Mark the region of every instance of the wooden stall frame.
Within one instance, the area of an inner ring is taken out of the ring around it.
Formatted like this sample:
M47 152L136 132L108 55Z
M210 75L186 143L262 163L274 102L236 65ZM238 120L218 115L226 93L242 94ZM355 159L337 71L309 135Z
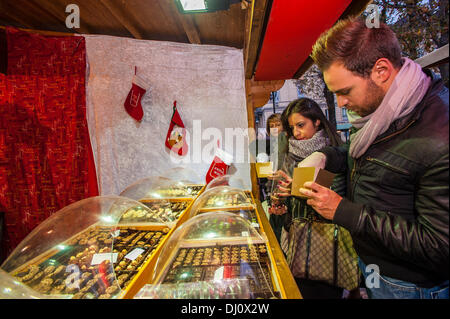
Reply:
M288 265L279 243L267 218L261 203L254 198L252 192L247 192L251 197L256 207L257 215L261 223L261 227L266 237L269 244L270 252L269 254L272 258L273 267L280 282L281 291L284 297L288 299L303 299L297 285Z

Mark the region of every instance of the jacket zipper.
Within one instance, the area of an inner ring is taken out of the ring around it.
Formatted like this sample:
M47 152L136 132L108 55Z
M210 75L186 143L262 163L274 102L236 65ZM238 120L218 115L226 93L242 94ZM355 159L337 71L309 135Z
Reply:
M339 226L335 225L334 233L333 237L334 236L334 259L333 269L334 275L333 277L334 285L337 286L338 280L338 227Z
M366 160L379 165L396 172L400 173L404 175L410 175L410 173L408 171L398 167L396 167L388 163L383 161L376 158L371 157L367 157Z
M351 192L349 198L351 200L353 200L354 193L356 186L355 176L356 172L357 160L356 158L353 163L353 167L351 172L350 183L352 187L351 188Z

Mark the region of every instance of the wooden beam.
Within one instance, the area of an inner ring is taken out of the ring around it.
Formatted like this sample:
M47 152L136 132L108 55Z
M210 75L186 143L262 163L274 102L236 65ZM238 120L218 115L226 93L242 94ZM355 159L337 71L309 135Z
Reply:
M251 80L245 80L246 94L247 110L249 134L249 145L256 139L255 122L254 114L253 97L253 93L251 92L252 84ZM250 172L252 188L252 193L255 198L259 199L259 189L257 176L255 164L256 160L250 152Z
M66 27L65 21L67 17L67 13L65 11L66 5L60 1L47 1L44 7L41 3L32 2L37 9L36 10L45 10L45 12L51 15L60 24L57 29L62 31L60 32L65 32L62 30L69 30L74 33L87 34L91 33L91 30L80 20L80 28L70 29ZM35 10L31 11L36 13ZM82 17L82 15L79 16ZM37 0L32 0L35 1Z
M35 33L47 36L73 36L76 34L74 33L51 31L40 30L21 28L15 28L17 29L28 32L33 33ZM0 29L6 29L6 27L4 26L0 26Z
M185 15L183 16L179 16L179 19L188 38L190 43L193 44L201 44L200 36L194 21L193 17L190 15Z
M246 37L244 47L244 56L245 78L250 80L253 76L255 70L260 49L264 36L266 24L270 11L272 0L252 0L251 6L248 10L246 25Z
M196 26L195 21L192 14L181 14L178 10L174 1L160 1L160 6L163 10L166 16L171 17L176 21L177 21L182 25L183 29L187 36L190 43L193 44L201 44L201 40L199 32Z
M428 54L415 60L415 62L419 64L422 68L433 67L437 66L444 63L448 63L449 59L449 44L446 44L446 45L440 48L439 48Z
M139 39L144 39L144 36L139 29L134 26L133 23L134 19L130 19L131 13L126 10L126 2L120 2L122 5L118 5L114 2L110 0L100 0L103 6L107 8L109 11L119 23L123 25L126 29L134 38Z

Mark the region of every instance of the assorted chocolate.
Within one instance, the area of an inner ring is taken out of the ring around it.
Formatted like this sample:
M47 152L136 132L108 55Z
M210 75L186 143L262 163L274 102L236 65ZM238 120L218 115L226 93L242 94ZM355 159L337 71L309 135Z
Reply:
M127 286L152 254L169 230L167 227L160 231L140 230L129 227L124 227L113 233L107 228L95 227L58 246L59 251L44 260L27 266L13 275L20 281L43 294L60 295L71 295L73 299L82 298L96 299L111 298L117 295L121 290Z
M228 193L224 193L219 195L212 197L208 199L203 207L206 208L215 207L246 206L250 206L251 204L251 199L248 197L241 194L232 193L226 194Z
M203 185L182 185L178 186L178 185L170 188L160 189L156 191L157 194L165 198L188 197L195 197L199 194L203 187Z
M267 252L267 248L265 244L249 245L220 245L201 247L180 248L168 269L163 280L163 284L171 284L204 281L211 281L219 279L247 279L249 283L251 294L253 298L271 298L274 294L270 271L269 260Z
M173 202L164 200L156 201L141 201L148 209L148 210L141 207L135 207L127 211L123 214L119 223L123 224L126 223L135 223L158 222L168 222L177 220L180 216L186 209L190 203L190 200L185 201L181 201Z
M242 217L250 222L252 226L259 230L259 223L255 210L251 209L238 209L234 210L220 210L220 212L225 212L235 214ZM208 211L199 211L198 215L199 214L211 212L211 210L206 210Z
M199 224L198 227L191 227L191 228L185 239L204 239L221 238L244 237L251 237L253 236L252 232L253 226L244 224L235 218L229 218L225 219L222 217L220 218L210 218L205 222Z

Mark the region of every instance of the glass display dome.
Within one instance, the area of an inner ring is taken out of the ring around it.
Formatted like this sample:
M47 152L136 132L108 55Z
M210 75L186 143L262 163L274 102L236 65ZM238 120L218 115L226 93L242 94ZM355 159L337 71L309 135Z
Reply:
M244 183L244 181L240 178L239 178L234 175L222 175L224 176L219 176L210 181L207 185L205 189L205 191L215 187L222 186L228 186L244 190L248 189L248 188Z
M24 284L6 272L0 269L0 299L45 299L50 297L46 295L41 294L29 287Z
M235 188L228 186L217 186L206 191L201 194L195 201L190 211L190 217L206 212L211 211L224 210L249 209L255 209L251 199L245 191L240 189Z
M203 184L204 182L200 176L193 169L185 167L174 167L176 168L171 168L163 172L161 175L162 176L173 180L180 181L186 184Z
M118 196L97 196L81 200L65 207L49 217L33 230L14 250L0 268L12 275L20 282L26 285L39 293L64 298L114 298L119 296L124 285L120 280L120 274L115 271L115 264L120 262L127 251L118 251L115 243L123 237L122 231L130 232L130 227L124 227L121 223L122 215L131 210L138 210L146 214L151 211L140 203L132 199Z
M201 184L193 184L185 181L181 181L159 176L152 176L140 180L134 183L121 192L120 196L128 197L140 201L151 199L161 199L184 198L192 198L197 196L203 187Z
M176 181L163 177L149 177L140 180L127 187L120 195L126 197L136 200L140 202L147 207L156 218L166 223L172 228L181 216L186 210L193 200L202 189L203 185L197 185L185 184L184 182ZM135 215L142 222L154 222L146 217L152 216L145 216L141 213L130 212L128 215L124 215L124 219L130 217L132 222L136 221Z
M271 268L266 243L266 239L255 230L248 221L234 214L223 212L210 212L193 217L176 229L163 248L157 262L153 276L149 281L153 284L144 286L135 298L270 298L275 296L271 274Z

